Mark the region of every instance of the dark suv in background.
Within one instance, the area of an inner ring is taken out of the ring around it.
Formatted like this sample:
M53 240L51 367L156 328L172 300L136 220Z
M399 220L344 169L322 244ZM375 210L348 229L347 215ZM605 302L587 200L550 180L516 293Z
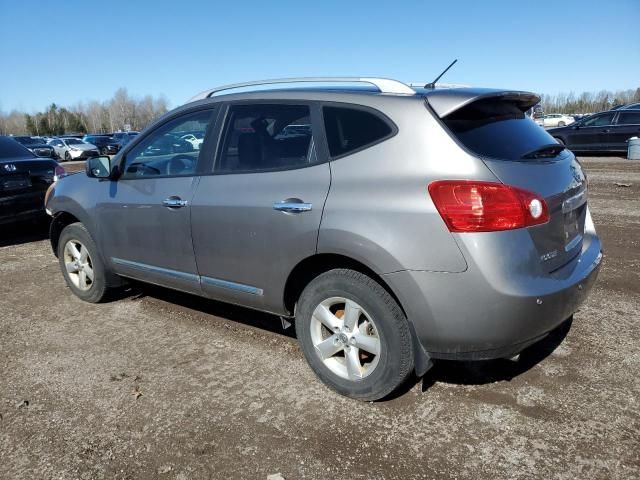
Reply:
M10 138L12 138L16 141L21 144L34 154L39 157L56 158L56 154L54 148L46 143L43 139L26 136L15 136Z
M582 152L627 152L629 137L640 137L640 109L631 108L622 108L598 113L580 120L568 126L548 129L547 132L554 137L557 141L573 151Z
M96 146L98 149L101 155L113 155L117 154L120 150L120 145L111 136L107 135L86 135L81 139L85 142Z

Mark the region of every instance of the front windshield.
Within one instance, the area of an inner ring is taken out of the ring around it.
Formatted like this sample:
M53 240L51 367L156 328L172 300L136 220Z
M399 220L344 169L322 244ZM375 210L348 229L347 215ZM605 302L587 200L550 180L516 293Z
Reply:
M72 139L67 139L65 140L68 146L69 145L74 145L81 144L85 143L77 139L71 138Z

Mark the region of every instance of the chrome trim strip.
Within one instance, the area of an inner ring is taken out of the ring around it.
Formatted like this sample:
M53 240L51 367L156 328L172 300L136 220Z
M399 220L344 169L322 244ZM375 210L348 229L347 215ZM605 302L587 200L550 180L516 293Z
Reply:
M190 281L195 283L199 283L200 278L198 275L174 270L127 260L112 257L111 260L114 264L132 268L142 271L164 275L184 280Z
M567 213L577 208L583 204L587 201L587 190L585 189L577 194L563 201L562 206L562 212Z
M582 235L579 234L571 240L568 244L566 244L564 248L565 252L568 252L578 245L583 239Z
M274 210L282 211L292 213L297 213L304 212L312 210L312 203L288 202L276 202L272 204Z
M223 288L239 291L246 293L262 296L263 294L263 289L252 286L247 285L224 280L215 278L201 276L203 277L200 277L202 282L208 285Z

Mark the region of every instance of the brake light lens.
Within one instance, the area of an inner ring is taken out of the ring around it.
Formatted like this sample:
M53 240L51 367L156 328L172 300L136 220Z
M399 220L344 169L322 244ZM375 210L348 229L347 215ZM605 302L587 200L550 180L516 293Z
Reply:
M54 171L54 175L53 179L54 183L58 181L58 180L66 175L66 171L65 170L61 165L57 165Z
M547 205L543 198L533 192L500 183L469 181L435 181L428 186L428 190L437 209L451 232L487 232L508 230L522 228L545 223L549 221L549 214Z

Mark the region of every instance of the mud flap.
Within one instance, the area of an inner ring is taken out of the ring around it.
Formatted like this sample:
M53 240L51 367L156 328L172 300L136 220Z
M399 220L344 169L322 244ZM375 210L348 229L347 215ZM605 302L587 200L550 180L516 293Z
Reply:
M433 363L429 354L424 348L418 338L413 324L409 321L410 331L411 331L415 366L414 370L417 377L420 378L424 376L432 367Z

